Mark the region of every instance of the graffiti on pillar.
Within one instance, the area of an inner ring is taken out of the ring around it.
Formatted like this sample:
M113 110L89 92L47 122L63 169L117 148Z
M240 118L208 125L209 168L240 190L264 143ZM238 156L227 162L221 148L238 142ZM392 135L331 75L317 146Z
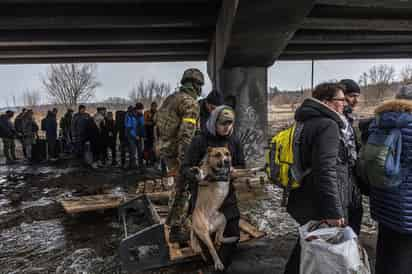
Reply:
M263 159L262 143L264 142L264 132L260 125L257 113L253 107L249 106L240 106L241 119L240 124L242 125L239 129L237 133L244 150L245 160L250 163L260 163Z

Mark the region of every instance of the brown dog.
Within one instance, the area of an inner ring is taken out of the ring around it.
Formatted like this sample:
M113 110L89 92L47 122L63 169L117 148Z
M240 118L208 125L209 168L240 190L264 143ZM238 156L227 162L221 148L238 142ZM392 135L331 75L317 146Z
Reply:
M224 238L223 235L226 224L226 218L219 210L229 192L231 163L231 155L229 151L226 147L217 147L213 148L209 147L204 161L200 168L194 168L194 171L198 171L199 179L198 194L195 207L192 216L191 245L194 251L198 253L203 253L199 241L200 240L206 245L214 262L214 266L216 270L224 270L224 266L217 253L215 246L224 243L237 241L237 237ZM215 232L215 242L212 241L211 236Z

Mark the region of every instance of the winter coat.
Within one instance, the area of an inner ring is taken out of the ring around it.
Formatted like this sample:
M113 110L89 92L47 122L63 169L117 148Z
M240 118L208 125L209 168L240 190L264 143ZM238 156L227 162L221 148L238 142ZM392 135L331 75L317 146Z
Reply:
M126 112L124 111L116 111L115 116L115 123L116 135L118 132L120 142L122 143L127 141L125 134L125 122Z
M206 105L206 99L203 99L199 101L200 113L199 119L200 127L201 132L207 132L206 124L208 119L209 119L210 113L207 108Z
M72 113L70 112L66 112L66 113L60 120L60 127L63 133L63 135L68 135L71 129L71 125L73 117Z
M370 185L370 195L371 213L372 217L380 223L400 233L412 234L412 101L408 100L394 100L384 103L375 110L376 115L379 119L373 120L369 128L369 132L373 131L375 127L388 129L399 128L402 134L401 169L401 175L403 179L401 183L398 187L390 188L383 190Z
M186 152L182 167L182 173L183 177L187 176L191 171L190 170L193 166L198 166L206 154L208 147L217 147L228 146L232 159L232 166L239 168L245 168L245 161L242 147L239 141L235 135L224 137L215 135L214 130L212 134L209 130L194 137ZM228 195L223 203L221 210L227 219L238 218L240 214L237 204L237 200L233 184L231 183ZM197 193L197 183L192 182L190 186L192 196L196 197ZM211 117L215 120L210 122L210 126L215 127L217 117Z
M2 136L0 136L0 137L5 138L13 138L16 136L16 132L10 118L5 114L1 115L0 116L0 131Z
M350 180L349 184L352 188L350 197L351 197L350 203L350 207L356 210L362 207L362 193L366 191L360 191L366 188L361 186L365 184L357 174L356 169L356 162L360 149L360 145L358 141L356 132L354 128L355 117L353 116L352 111L353 111L351 107L347 106L344 111L344 115L349 123L350 135L351 142L353 143L353 146L349 147L349 153L354 155L354 161L349 161L349 180Z
M57 139L57 122L55 114L49 113L46 118L42 120L42 130L46 132L46 138L49 140L53 140Z
M94 117L93 118L96 125L99 130L99 132L101 132L103 128L105 125L104 126L105 120L105 119L104 115L98 112L94 115Z
M145 137L144 128L144 118L142 114L138 114L136 115L130 112L126 115L125 122L125 126L127 135L129 138L136 139L136 137Z
M91 118L89 114L87 113L76 113L73 117L71 125L71 127L73 142L83 142L87 140L88 136L87 130L88 128L89 121Z
M197 91L188 82L185 85L180 87L179 91L172 94L166 98L157 112L154 119L159 134L158 143L160 158L165 159L169 162L173 162L173 166L177 165L176 158L179 162L183 162L185 152L197 130L197 124L199 117L199 107L197 99L198 97ZM170 165L169 169L174 169Z
M301 139L302 150L302 162L305 168L311 168L312 171L303 179L301 187L291 190L288 203L287 210L300 224L304 224L310 220L338 219L343 218L347 219L348 215L348 208L350 197L349 175L348 154L342 137L341 131L347 127L345 118L321 102L313 98L307 98L295 113L295 119L300 122L304 123Z
M36 132L37 134L38 128L38 127L33 118L34 117L29 117L26 113L22 118L22 133L24 138L29 139L34 139Z
M106 118L105 121L105 125L102 130L102 136L106 144L110 144L114 142L115 142L116 137L115 133L116 134L115 122L114 120L110 120Z

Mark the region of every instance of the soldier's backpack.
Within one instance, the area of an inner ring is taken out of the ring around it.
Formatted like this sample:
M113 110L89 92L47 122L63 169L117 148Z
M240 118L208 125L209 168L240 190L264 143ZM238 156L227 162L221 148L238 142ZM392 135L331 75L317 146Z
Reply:
M290 190L300 187L303 178L311 172L310 168L304 168L302 163L301 154L301 138L304 124L300 122L296 122L290 127L277 133L271 140L269 147L266 153L266 172L270 181L284 189L283 193L282 206L286 206L288 197Z
M402 134L399 128L387 129L377 128L370 129L370 134L365 145L362 149L359 162L361 166L361 171L364 177L370 185L380 188L386 188L397 187L402 182L400 160L402 149Z

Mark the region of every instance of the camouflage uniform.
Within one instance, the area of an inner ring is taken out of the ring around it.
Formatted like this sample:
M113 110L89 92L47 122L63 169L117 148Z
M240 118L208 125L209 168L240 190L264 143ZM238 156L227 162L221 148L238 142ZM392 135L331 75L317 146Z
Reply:
M186 70L181 81L182 85L178 91L166 98L161 107L156 114L154 119L158 130L158 145L159 156L166 166L169 173L175 174L175 189L167 222L172 227L181 227L185 219L185 214L189 198L189 192L179 172L180 165L183 161L185 151L195 134L199 117L199 106L197 99L200 94L200 87L204 82L202 73L196 69Z

